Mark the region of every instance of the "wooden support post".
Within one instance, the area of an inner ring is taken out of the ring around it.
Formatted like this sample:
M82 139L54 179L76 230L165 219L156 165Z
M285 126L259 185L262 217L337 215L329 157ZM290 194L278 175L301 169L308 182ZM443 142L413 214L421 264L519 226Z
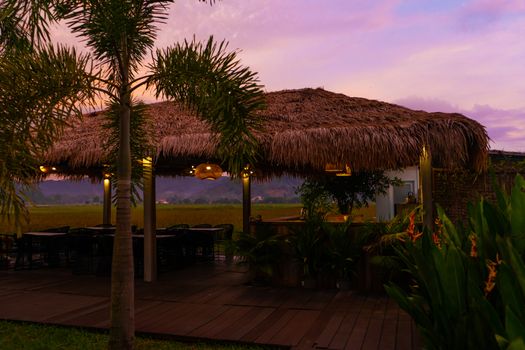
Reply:
M420 167L419 172L421 191L421 196L423 211L423 223L426 228L432 229L434 224L433 211L432 183L432 159L430 151L427 146L424 146L420 158Z
M144 210L144 281L149 282L153 282L157 280L156 238L156 216L155 193L155 178L152 161L150 157L143 159L143 182Z
M249 174L242 174L243 194L243 233L249 233L250 229L251 204L251 179Z
M111 182L109 178L109 177L104 176L103 185L103 218L102 223L105 225L111 225L111 209L112 204L111 197Z

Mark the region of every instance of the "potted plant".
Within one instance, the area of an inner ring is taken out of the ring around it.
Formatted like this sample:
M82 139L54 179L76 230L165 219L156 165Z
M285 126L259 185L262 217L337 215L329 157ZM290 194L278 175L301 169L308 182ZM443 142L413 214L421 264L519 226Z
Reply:
M333 224L325 223L323 227L328 236L329 242L329 250L330 266L337 276L336 286L341 289L350 289L352 279L356 273L358 263L363 251L363 247L367 239L368 235L367 231L350 232L351 222L347 222L340 224Z
M278 270L285 248L286 241L284 236L276 233L274 228L268 225L259 225L253 234L244 233L240 233L237 239L232 240L230 249L235 255L240 257L239 264L247 264L251 275L251 279L252 283L261 284L267 284L271 282Z
M293 235L290 237L290 241L295 253L295 255L302 268L301 285L306 288L316 288L316 275L319 268L319 259L322 253L321 250L325 240L322 228L324 220L322 215L318 213L312 212L305 218L304 224L293 231Z
M368 236L367 242L364 247L364 257L361 272L362 276L360 290L365 291L384 292L384 284L393 281L401 285L408 285L408 277L396 252L396 246L406 238L406 231L409 226L410 216L418 214L420 207L417 207L409 213L405 212L395 216L390 222L368 223L363 229Z

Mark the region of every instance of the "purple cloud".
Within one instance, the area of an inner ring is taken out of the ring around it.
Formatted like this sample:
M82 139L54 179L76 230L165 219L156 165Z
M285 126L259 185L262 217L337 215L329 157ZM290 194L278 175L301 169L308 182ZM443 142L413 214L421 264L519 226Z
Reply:
M156 46L162 48L195 36L202 41L212 34L217 40L227 39L230 49L241 49L240 56L243 63L259 73L260 79L268 91L290 88L319 87L349 95L389 101L397 101L414 108L432 111L460 112L485 124L499 149L525 150L519 119L524 113L525 80L519 78L525 75L525 42L522 38L525 27L525 1L521 0L375 0L366 1L356 0L223 0L212 6L195 1L176 2L171 8L167 23L161 25ZM58 40L74 45L80 44L73 36L65 34L65 28L60 27L55 31ZM142 97L149 102L153 100L150 92ZM421 96L407 98L402 96Z
M525 3L521 0L473 0L462 8L459 14L460 26L466 29L472 29L485 28L500 20L505 16L510 15L514 15L517 13L525 11Z
M525 126L522 125L525 118L525 108L521 109L507 109L495 108L488 105L476 105L471 109L462 109L446 101L437 99L428 99L415 96L400 99L394 102L412 109L422 110L430 112L434 112L438 111L451 113L456 112L476 120L486 127L488 133L491 140L491 148L510 151L525 151Z

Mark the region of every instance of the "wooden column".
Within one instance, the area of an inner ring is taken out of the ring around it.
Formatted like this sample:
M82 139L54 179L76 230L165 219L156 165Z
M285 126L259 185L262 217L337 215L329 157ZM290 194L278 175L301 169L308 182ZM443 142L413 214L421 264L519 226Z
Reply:
M111 199L111 182L109 178L109 177L104 176L103 185L103 218L102 223L105 225L111 225L111 208L112 204Z
M144 210L144 281L149 282L153 282L157 280L156 235L156 216L155 193L155 178L152 161L150 157L143 159L143 182Z
M423 212L423 223L426 228L432 229L434 224L433 211L432 184L432 159L430 151L427 146L424 146L420 158L419 176L420 180L421 196Z
M249 174L242 174L243 194L243 233L249 233L250 227L251 205L251 179Z

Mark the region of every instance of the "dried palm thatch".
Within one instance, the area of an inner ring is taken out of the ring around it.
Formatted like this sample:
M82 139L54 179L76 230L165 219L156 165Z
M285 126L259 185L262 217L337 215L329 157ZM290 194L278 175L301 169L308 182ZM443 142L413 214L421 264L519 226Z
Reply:
M349 164L353 170L394 169L417 164L423 145L431 150L434 166L443 168L466 167L477 170L485 170L488 150L488 137L484 127L479 123L460 114L432 113L411 110L400 106L383 102L345 96L320 89L301 89L266 93L268 109L260 112L263 120L263 129L256 133L260 146L261 161L258 167L267 175L284 173L305 174L323 170L326 164ZM166 170L184 167L200 160L217 160L215 153L215 139L209 127L192 113L170 102L162 102L149 105L149 139L157 154L157 168ZM66 164L72 170L98 167L105 162L107 152L103 144L108 132L101 127L103 123L103 111L86 116L80 123L69 127L47 156L46 162L52 164Z

